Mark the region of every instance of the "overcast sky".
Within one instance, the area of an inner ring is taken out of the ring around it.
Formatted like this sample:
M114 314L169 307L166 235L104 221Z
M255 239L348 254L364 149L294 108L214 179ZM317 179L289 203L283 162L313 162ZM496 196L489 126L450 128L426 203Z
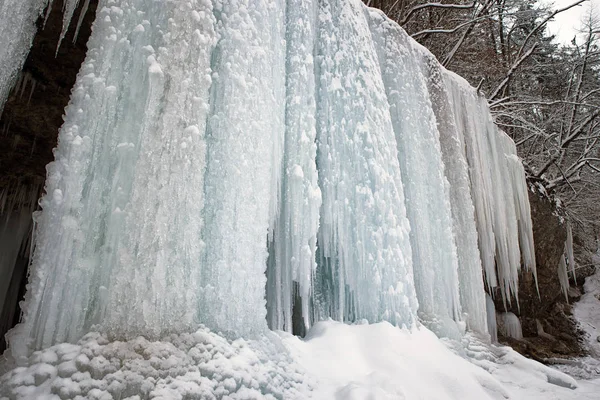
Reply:
M557 41L567 44L570 43L577 32L577 28L581 26L582 17L583 17L587 9L589 9L591 3L593 3L595 9L600 11L600 0L589 0L580 5L572 8L557 15L554 20L548 24L548 30L549 32L557 35ZM577 0L547 0L551 5L553 2L555 10L564 7L575 2Z

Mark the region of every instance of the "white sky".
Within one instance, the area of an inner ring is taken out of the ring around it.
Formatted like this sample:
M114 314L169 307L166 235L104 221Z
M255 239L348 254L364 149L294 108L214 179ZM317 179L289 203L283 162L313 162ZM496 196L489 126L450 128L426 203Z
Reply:
M569 44L573 38L577 33L577 28L581 26L582 19L592 3L596 10L600 11L600 0L588 0L580 5L572 8L557 15L548 25L548 32L557 35L556 40L561 43ZM564 7L575 2L577 0L547 0L551 5L553 2L555 10Z

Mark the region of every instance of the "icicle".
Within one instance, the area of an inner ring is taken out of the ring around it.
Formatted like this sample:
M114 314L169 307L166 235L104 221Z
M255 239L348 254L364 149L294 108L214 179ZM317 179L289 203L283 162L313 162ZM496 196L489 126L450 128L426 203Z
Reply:
M518 340L522 340L523 338L522 330L520 320L514 313L511 312L501 313L497 316L500 321L499 328L500 332L503 336L512 338Z
M497 129L490 116L486 100L478 96L474 89L461 78L453 74L449 74L445 82L451 95L457 125L464 136L471 183L471 192L474 205L479 237L479 244L486 283L489 289L499 286L504 304L509 303L515 298L518 306L518 279L522 259L527 269L532 271L537 284L533 238L527 189L523 167L516 154L515 145L509 137Z
M448 182L445 176L436 120L423 71L426 50L415 44L400 27L379 14L379 19L372 18L371 28L373 39L377 45L380 67L390 108L397 147L401 173L406 199L407 215L411 224L410 236L413 253L413 265L420 317L437 333L446 336L456 336L458 332L456 323L461 317L458 277L458 262L456 246L454 241Z
M560 258L558 266L558 275L562 291L564 295L567 302L568 302L568 298L569 280L567 272L567 267L565 259L565 254L563 253ZM566 253L566 247L565 250Z
M498 342L497 331L497 320L496 313L495 304L492 298L489 294L485 294L486 302L486 315L488 332L489 332L492 344Z
M73 38L72 43L76 43L79 33L81 27L84 20L86 14L87 14L89 7L90 0L84 0L84 2L78 18L76 29Z
M56 53L57 55L63 40L68 32L69 27L75 11L79 3L79 0L64 0L63 5L63 24L62 28L56 49ZM83 9L82 14L84 10Z
M293 296L294 281L298 284L299 296L303 323L306 328L310 327L310 312L309 308L313 276L316 265L316 244L321 198L315 161L316 157L315 84L314 68L312 56L315 44L316 9L314 3L304 0L288 1L286 17L287 68L286 73L286 124L282 189L278 218L274 229L268 266L267 301L269 328L292 332Z
M568 266L570 269L574 279L576 282L576 272L575 274L576 265L574 256L573 243L573 239L572 228L571 224L567 221L567 237L565 245L565 251L567 258L568 262Z
M474 116L478 111L479 105L475 91L463 79L450 72L443 77L449 92L458 130L464 142L469 170L471 189L471 196L473 200L478 236L478 241L486 284L489 289L499 286L495 269L495 233L493 223L494 198L490 194L494 191L489 163L485 156L485 142L482 135L476 133L481 129Z

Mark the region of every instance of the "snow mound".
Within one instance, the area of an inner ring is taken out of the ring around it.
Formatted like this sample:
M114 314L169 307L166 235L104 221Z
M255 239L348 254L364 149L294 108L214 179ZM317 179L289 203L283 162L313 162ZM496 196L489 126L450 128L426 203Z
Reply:
M0 400L67 399L137 399L297 399L376 400L395 399L476 400L505 399L576 400L597 399L600 392L600 380L578 381L563 373L523 357L508 347L492 345L484 338L468 332L461 340L439 339L429 330L421 326L410 329L400 329L388 323L349 325L331 321L316 323L303 340L286 332L268 332L252 340L230 340L203 327L192 333L168 336L159 341L149 341L142 337L127 341L110 341L100 333L89 333L77 344L59 344L34 353L22 366L5 365L12 369L0 377Z
M32 353L26 365L12 369L0 378L0 399L131 399L276 399L307 398L312 385L306 373L290 358L276 335L272 334L250 341L239 339L231 341L202 327L193 333L168 336L161 341L149 341L141 337L126 342L108 341L106 337L98 333L89 333L76 345L63 343Z

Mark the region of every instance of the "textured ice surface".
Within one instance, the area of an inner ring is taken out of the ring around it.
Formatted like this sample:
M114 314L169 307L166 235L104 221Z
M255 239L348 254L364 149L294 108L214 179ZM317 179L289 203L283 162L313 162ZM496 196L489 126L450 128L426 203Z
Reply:
M430 54L426 54L425 68L430 95L439 133L445 175L449 183L449 191L452 217L453 221L453 232L457 250L460 301L465 318L469 328L482 333L486 331L486 321L487 317L486 306L484 299L485 293L481 284L483 280L480 254L477 241L477 228L474 217L474 209L469 178L469 168L466 157L464 139L462 134L459 130L451 105L450 94L443 78L444 72L437 61ZM488 331L494 341L495 327L494 332Z
M449 185L445 175L436 120L427 86L427 77L421 67L428 60L424 57L429 54L419 46L396 24L390 21L380 13L371 12L371 21L372 36L377 46L379 61L393 125L406 201L406 207L411 229L410 233L415 286L419 303L419 314L436 332L447 335L457 328L453 321L460 319L460 307L458 283L458 263L448 189Z
M314 48L317 20L317 3L299 0L289 1L285 19L286 61L285 90L285 134L282 152L282 164L280 189L281 201L274 211L278 214L269 239L269 258L267 270L267 317L270 329L292 331L292 311L294 304L294 281L298 286L298 295L303 322L306 327L310 327L310 301L312 289L313 273L316 267L316 245L321 197L318 181L316 163L316 120L315 81L313 52Z
M520 320L514 313L510 312L507 312L498 314L498 319L500 322L498 327L499 333L506 337L510 337L519 340L523 339L522 330Z
M497 316L494 302L492 298L489 294L484 295L486 299L487 325L487 329L490 335L491 342L496 344L498 340L497 321Z
M376 53L376 45L373 41L363 6L359 1L325 1L319 3L319 28L317 36L317 163L323 202L321 209L315 288L315 312L317 321L329 317L339 320L351 321L363 318L373 321L386 320L399 324L411 325L417 305L414 292L412 262L403 192L392 121Z

